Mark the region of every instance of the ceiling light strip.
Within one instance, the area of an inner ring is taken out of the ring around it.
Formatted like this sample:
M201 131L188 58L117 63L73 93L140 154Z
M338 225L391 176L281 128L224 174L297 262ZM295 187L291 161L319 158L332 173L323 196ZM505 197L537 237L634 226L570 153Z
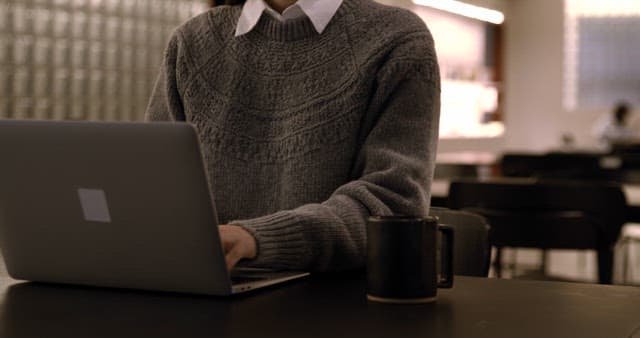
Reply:
M456 14L496 24L502 24L504 21L504 16L502 12L454 0L412 0L414 4L430 7Z

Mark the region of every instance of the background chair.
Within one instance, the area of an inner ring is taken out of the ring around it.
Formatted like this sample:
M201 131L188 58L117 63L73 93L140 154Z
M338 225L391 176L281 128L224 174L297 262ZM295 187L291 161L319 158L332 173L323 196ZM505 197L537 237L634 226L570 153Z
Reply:
M474 165L462 164L440 163L436 163L434 171L434 180L440 180L449 181L461 179L478 179L478 166ZM431 206L446 207L446 196L437 196L431 195Z
M437 207L430 208L430 215L438 217L440 224L446 224L454 227L454 263L453 261L454 274L459 275L470 276L487 277L489 269L491 248L489 244L488 236L490 228L485 218L479 215L469 212Z
M568 152L550 152L545 154L522 153L505 153L502 157L500 163L500 171L502 176L507 177L526 177L546 179L577 179L600 180L609 180L608 170L601 167L602 153L576 152L572 153Z
M500 170L500 175L508 177L537 177L545 168L545 154L523 153L515 153L511 152L503 154L499 162Z
M612 279L613 257L613 248L626 218L627 207L624 193L619 185L611 183L594 182L540 181L532 179L495 179L486 181L455 181L451 183L448 198L449 208L469 210L486 217L491 227L489 241L497 250L495 270L499 277L501 265L500 247L520 247L546 249L592 249L597 251L598 261L598 279L600 283L610 284Z

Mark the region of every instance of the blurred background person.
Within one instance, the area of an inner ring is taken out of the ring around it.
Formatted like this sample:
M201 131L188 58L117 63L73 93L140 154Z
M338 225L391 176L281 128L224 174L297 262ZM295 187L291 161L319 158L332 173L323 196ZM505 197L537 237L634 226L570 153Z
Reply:
M639 142L638 133L633 126L631 115L631 106L626 102L620 101L622 102L617 103L612 111L599 119L594 127L594 133L598 140L601 147L608 150L618 144L629 144Z

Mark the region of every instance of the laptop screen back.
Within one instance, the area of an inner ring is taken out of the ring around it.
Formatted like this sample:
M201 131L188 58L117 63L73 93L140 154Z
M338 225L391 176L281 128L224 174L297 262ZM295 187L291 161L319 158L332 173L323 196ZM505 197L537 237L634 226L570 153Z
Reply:
M26 121L0 121L0 153L2 157L0 168L0 243L10 275L16 279L142 289L218 294L231 293L217 228L217 220L194 127L183 123L117 123L93 122Z

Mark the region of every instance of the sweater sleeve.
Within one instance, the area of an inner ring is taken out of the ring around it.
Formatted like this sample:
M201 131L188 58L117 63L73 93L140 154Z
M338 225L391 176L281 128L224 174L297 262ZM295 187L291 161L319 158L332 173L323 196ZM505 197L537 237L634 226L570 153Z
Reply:
M394 215L399 214L421 216L427 216L430 202L430 185L432 179L437 142L440 104L440 81L438 67L431 36L426 28L406 37L388 55L376 77L376 84L362 128L363 132L361 146L354 164L351 181L335 190L329 199L321 203L304 205L292 210L286 210L262 217L230 222L243 227L253 234L258 243L258 257L248 265L320 271L356 268L364 265L366 245L366 222L369 215Z
M184 121L185 119L183 104L177 83L177 62L180 52L178 34L177 31L172 37L165 51L163 62L145 113L145 121Z

